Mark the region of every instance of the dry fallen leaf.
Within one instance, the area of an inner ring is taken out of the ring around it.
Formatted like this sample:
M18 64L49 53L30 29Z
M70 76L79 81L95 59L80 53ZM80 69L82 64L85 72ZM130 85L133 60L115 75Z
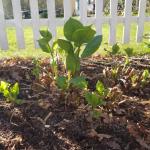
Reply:
M99 134L93 129L91 129L87 134L88 137L93 138L98 138L99 141L101 141L105 138L109 139L110 138L113 136L106 134Z
M112 137L111 135L105 134L98 134L99 139L97 140L102 141L104 138L108 139Z

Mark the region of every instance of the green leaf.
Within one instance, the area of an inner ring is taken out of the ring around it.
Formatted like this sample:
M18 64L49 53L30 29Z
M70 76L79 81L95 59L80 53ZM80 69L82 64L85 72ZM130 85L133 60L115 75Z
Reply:
M48 41L43 38L39 40L38 41L39 45L44 52L49 53L50 53L51 49L49 45Z
M95 29L94 31L91 27L84 27L83 29L79 29L74 32L72 37L73 41L77 44L76 45L80 46L84 43L87 43L92 40L96 32L95 33Z
M147 69L143 71L142 76L143 79L148 79L150 76L149 69L148 71Z
M112 46L112 50L111 54L114 55L115 55L119 52L120 48L117 43Z
M81 22L75 19L71 18L65 23L64 28L64 35L66 38L67 39L71 41L72 41L72 37L74 32L77 30L82 28L83 26Z
M49 42L52 38L52 34L47 30L40 30L40 32L41 36Z
M2 92L6 90L7 90L10 85L9 83L2 81L0 83L0 92Z
M7 98L11 97L10 96L10 93L8 89L5 89L3 92L3 96Z
M92 92L88 92L85 94L85 98L89 105L91 105L94 109L96 107L104 104L104 101L101 99L100 98L96 93Z
M87 45L83 52L81 56L81 58L89 57L90 56L97 51L101 44L102 40L102 35L101 35L94 37Z
M11 96L14 98L18 98L17 97L19 93L19 84L17 83L15 83L10 89Z
M59 88L63 90L66 90L68 87L68 82L67 77L61 76L59 77L57 77L56 82L56 83L58 87Z
M96 85L96 89L97 91L100 96L105 96L107 92L107 90L104 86L102 82L98 81Z
M128 57L131 57L133 54L133 48L127 48L126 47L125 52Z
M71 43L72 42L66 41L68 40L58 39L57 42L60 48L64 50L65 50L66 53L71 54L73 53L73 47Z
M80 89L87 89L88 82L86 81L84 77L80 76L78 77L73 78L70 80L70 84L72 84L72 86Z

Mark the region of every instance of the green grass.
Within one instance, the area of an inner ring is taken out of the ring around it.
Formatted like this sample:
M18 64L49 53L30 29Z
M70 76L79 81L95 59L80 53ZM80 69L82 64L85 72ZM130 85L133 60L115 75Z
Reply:
M25 37L26 48L23 50L17 48L16 39L16 35L15 28L8 28L7 31L8 38L9 44L9 50L5 51L0 50L0 58L21 57L46 57L49 55L45 53L43 53L40 49L36 49L34 48L33 37L32 29L28 27L24 29L24 33ZM150 49L146 47L144 43L147 40L142 40L144 41L140 43L136 43L136 24L132 24L131 27L131 42L128 44L121 44L122 40L123 29L123 25L122 24L118 24L117 27L117 42L119 43L122 50L128 47L133 48L135 54L141 54L150 53ZM110 49L111 47L106 44L108 42L109 32L109 25L104 24L103 27L103 43L98 53L103 54L105 54L106 53L102 50L105 48ZM57 39L59 36L59 38L63 36L63 27L58 27L57 30ZM150 28L149 23L145 23L144 29L144 33L150 33Z

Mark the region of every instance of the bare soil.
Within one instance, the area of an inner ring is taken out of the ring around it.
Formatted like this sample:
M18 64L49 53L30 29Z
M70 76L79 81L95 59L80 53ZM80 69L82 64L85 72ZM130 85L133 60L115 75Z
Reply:
M42 64L41 65L42 70L40 79L36 79L32 74L34 66L31 59L19 59L21 58L0 60L0 80L4 80L12 83L19 82L20 88L19 98L23 100L23 102L20 106L11 103L7 103L2 95L0 95L0 150L150 150L150 85L149 83L143 87L132 88L128 79L127 74L122 74L118 79L114 80L104 75L104 69L108 70L117 64L123 65L124 58L120 56L116 57L104 57L98 56L83 61L81 70L89 82L89 88L94 91L95 83L100 79L106 86L112 90L113 94L112 98L106 99L106 104L102 109L102 115L97 119L93 119L90 114L89 107L85 101L80 91L76 89L72 89L66 93L59 90L55 86L52 79L48 76L46 72L50 72L49 59L41 60ZM150 56L144 56L142 57L132 58L129 68L130 72L133 68L139 74L145 69L150 69ZM60 73L62 72L60 64Z

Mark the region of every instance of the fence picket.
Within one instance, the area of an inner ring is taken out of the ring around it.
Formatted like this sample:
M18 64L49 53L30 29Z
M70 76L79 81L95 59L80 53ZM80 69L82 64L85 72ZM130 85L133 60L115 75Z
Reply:
M102 30L103 16L103 0L96 0L95 4L96 2L96 9L95 14L96 12L95 16L96 22L95 25L96 23L96 28L97 34L102 35Z
M15 24L16 28L16 34L18 46L20 49L24 49L25 47L24 37L24 33L22 24L22 20L21 5L20 0L12 0L13 11Z
M80 19L83 24L86 24L87 16L87 0L80 0L79 3L80 15Z
M72 1L70 0L64 0L64 16L65 20L69 19L72 15L72 4L71 6Z
M110 28L109 39L109 43L112 45L116 43L116 30L117 16L117 10L118 0L110 0L110 17L111 15L110 24Z
M0 45L1 49L6 50L8 49L8 43L6 29L5 21L4 16L4 12L3 7L2 0L0 0Z
M48 16L48 27L54 38L55 36L56 38L56 24L55 17L56 19L55 5L55 0L47 0L47 4Z
M125 3L125 15L124 13L125 20L124 24L123 37L123 43L128 43L130 40L130 32L131 22L131 18L132 4L132 0L126 0Z
M146 4L146 0L140 0L139 3L139 10L138 17L139 15L138 19L137 32L137 40L136 38L137 42L138 42L142 41L142 40L144 29L145 14Z
M39 48L39 46L37 40L39 40L40 36L39 30L40 30L39 16L38 1L36 0L30 0L30 4L31 14L32 21L33 33L34 40L35 48Z

